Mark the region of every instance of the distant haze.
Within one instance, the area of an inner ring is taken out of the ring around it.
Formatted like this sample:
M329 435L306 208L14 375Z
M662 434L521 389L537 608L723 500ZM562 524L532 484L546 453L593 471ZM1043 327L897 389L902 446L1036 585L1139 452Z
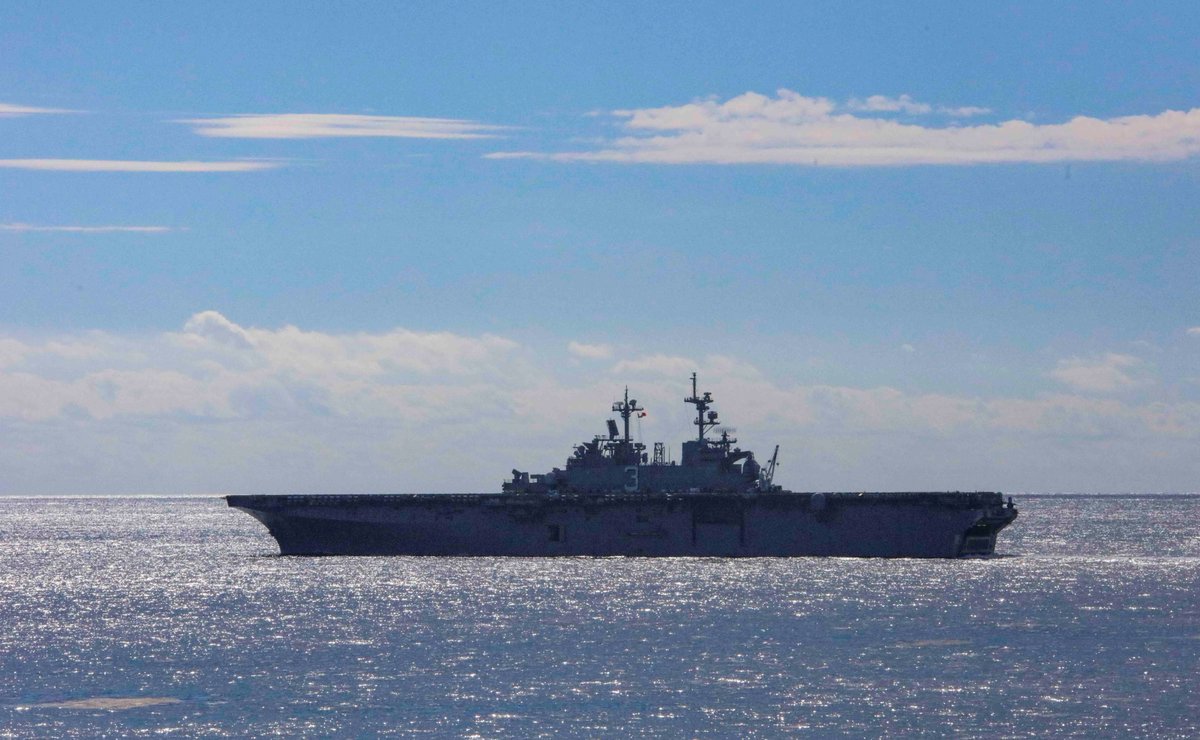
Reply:
M792 488L865 490L962 489L1109 491L1187 490L1196 470L1197 403L1160 401L1162 377L1154 366L1130 355L1060 359L1026 381L1040 389L1032 394L944 392L890 386L803 382L749 360L723 355L646 354L644 349L617 347L607 356L592 345L530 346L506 337L394 329L377 333L332 334L289 326L272 329L241 326L214 310L192 316L178 331L140 335L91 332L43 340L0 340L0 423L12 443L1 450L5 493L371 492L495 490L512 467L538 472L563 463L575 444L603 432L610 406L626 386L649 412L634 428L639 440L668 442L676 460L680 443L694 434L690 408L682 403L692 370L699 371L701 389L712 389L721 420L763 459L781 443L780 482Z

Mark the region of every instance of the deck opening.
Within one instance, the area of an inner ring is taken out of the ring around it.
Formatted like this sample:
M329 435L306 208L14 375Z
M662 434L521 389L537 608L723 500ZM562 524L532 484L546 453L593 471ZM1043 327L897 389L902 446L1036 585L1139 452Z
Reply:
M962 550L963 554L990 554L994 549L994 542L990 536L968 536L964 542Z

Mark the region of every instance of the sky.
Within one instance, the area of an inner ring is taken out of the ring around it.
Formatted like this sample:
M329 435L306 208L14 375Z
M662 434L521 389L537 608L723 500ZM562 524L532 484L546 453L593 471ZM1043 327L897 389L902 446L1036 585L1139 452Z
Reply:
M764 457L781 445L777 482L795 490L1200 491L1200 5L1191 2L558 3L17 3L0 10L0 495L495 491L513 468L544 472L597 433L625 388L649 410L635 434L673 449L692 434L685 397L693 371L742 445Z

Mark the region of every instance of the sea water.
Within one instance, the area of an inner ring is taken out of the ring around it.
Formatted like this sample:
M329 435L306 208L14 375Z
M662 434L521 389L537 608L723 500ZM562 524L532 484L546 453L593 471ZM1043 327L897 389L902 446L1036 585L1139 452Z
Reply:
M1200 727L1200 497L1102 498L1018 496L1020 519L1000 536L996 558L970 560L515 558L284 558L260 524L216 498L0 498L0 737L363 735L385 734L482 737L579 736L737 737L800 734L1008 736L1049 735L1196 737Z

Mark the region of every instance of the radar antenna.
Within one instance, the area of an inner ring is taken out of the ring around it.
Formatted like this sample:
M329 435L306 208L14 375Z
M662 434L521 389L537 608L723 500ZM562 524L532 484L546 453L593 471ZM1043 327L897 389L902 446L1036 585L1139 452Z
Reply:
M703 446L705 442L705 435L707 431L718 424L718 415L716 411L710 411L710 406L713 400L710 392L705 392L701 395L697 391L697 375L694 371L691 376L692 384L692 395L684 399L686 403L693 404L697 410L697 419L693 422L698 428L698 441Z
M624 428L624 435L623 439L626 444L631 443L630 430L630 418L634 413L646 410L638 406L636 399L630 400L628 388L626 385L623 401L615 402L612 407L612 411L618 413L623 420Z

